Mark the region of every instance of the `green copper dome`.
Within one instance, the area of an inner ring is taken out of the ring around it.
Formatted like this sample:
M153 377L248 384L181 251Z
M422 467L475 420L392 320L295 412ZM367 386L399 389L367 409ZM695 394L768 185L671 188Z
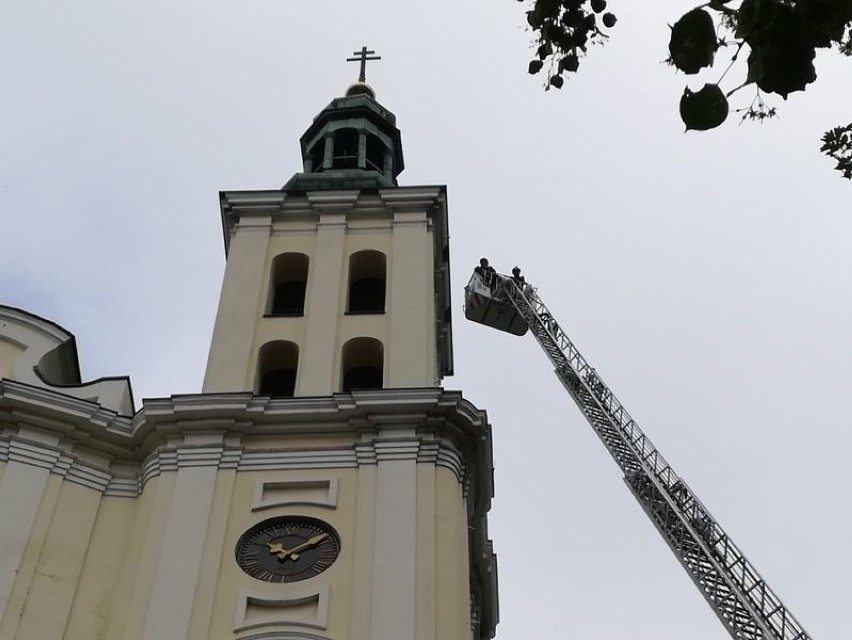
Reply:
M284 190L304 190L385 188L397 186L397 177L404 167L400 135L394 114L377 102L373 89L361 81L349 87L344 97L336 98L318 114L300 140L304 171L294 175L284 186Z

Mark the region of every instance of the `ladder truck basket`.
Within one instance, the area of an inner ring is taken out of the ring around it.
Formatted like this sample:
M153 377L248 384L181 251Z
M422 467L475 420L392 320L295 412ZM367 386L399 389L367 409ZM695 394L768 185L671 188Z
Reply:
M498 283L498 277L496 273L487 271L482 273L474 272L465 290L465 317L469 320L495 328L521 337L528 332L528 324L510 301L497 299L494 294Z

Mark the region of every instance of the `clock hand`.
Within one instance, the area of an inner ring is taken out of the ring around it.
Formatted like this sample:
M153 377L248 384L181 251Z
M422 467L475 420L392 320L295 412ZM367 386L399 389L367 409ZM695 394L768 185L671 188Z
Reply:
M288 556L290 552L288 550L284 549L282 543L273 543L267 542L266 544L269 549L270 553L277 556L281 561L285 560Z
M288 557L295 561L299 558L299 552L311 547L325 540L328 536L328 532L323 532L307 540L303 543L289 550L285 549L281 543L275 543L267 542L266 544L270 553L274 555L281 561L285 561Z
M326 539L330 535L326 532L323 532L309 539L303 543L292 549L288 552L290 559L297 560L299 556L299 552L305 549L312 547Z

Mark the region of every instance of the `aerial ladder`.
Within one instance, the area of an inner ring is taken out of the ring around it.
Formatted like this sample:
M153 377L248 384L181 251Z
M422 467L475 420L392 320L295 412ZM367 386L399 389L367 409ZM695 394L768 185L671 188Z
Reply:
M625 483L702 594L732 638L750 640L807 640L811 638L679 475L670 466L596 372L580 353L542 301L535 287L523 280L517 270L510 276L499 274L483 260L465 289L465 318L520 336L530 330L554 366L556 374L623 473Z

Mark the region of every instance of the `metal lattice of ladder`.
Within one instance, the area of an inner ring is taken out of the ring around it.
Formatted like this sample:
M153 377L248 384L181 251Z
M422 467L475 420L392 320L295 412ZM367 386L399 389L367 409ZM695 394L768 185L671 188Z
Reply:
M491 290L495 302L509 303L517 310L553 364L558 377L624 474L626 484L727 630L732 638L748 640L811 640L809 636L687 485L673 470L595 371L582 356L541 300L532 285L505 275L495 274Z

